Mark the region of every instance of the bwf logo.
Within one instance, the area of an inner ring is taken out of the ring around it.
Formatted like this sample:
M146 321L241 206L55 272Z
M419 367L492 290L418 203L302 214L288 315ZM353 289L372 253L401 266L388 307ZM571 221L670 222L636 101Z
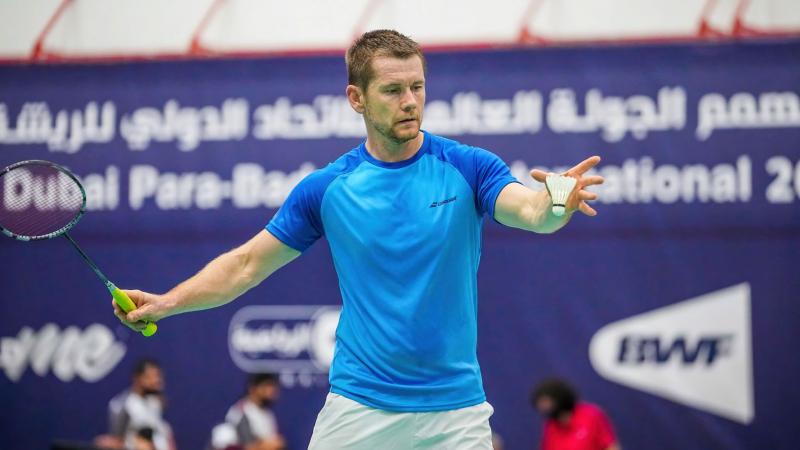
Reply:
M589 350L590 360L595 370L606 379L745 424L751 423L754 418L750 298L750 285L744 283L641 314L606 325L593 336Z
M734 336L730 335L706 336L694 340L686 336L681 336L671 340L666 340L656 335L630 335L623 337L620 342L617 360L620 364L636 365L651 364L659 365L668 363L672 360L676 360L686 365L698 363L711 366L720 358L731 355L731 346Z

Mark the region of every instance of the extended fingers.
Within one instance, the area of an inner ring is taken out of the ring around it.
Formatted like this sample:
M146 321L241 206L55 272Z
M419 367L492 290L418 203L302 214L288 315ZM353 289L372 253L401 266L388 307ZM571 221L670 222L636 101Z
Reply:
M548 173L538 169L533 169L530 173L531 177L535 180L542 183L545 183Z
M587 201L596 200L599 196L595 193L583 190L578 191L578 199L582 201Z
M595 210L584 201L581 201L578 206L578 209L583 213L589 216L595 216L597 215L597 211Z
M579 177L597 165L601 160L600 156L595 155L584 160L565 173L566 175ZM536 181L544 183L549 173L539 169L534 169L530 171L530 176ZM592 176L584 178L586 179L585 185L590 185L601 184L604 179L600 176Z
M589 170L595 166L599 163L601 159L599 156L595 155L586 159L569 170L568 173L574 173L578 175L581 175Z
M602 184L604 182L604 178L601 176L597 175L593 175L591 176L583 177L581 180L582 185L585 187L587 186L598 185Z

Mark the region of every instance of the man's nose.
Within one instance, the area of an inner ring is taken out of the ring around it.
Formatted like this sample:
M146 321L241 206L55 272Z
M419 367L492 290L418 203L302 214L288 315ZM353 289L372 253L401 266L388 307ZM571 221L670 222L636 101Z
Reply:
M410 88L404 90L403 95L401 99L401 107L403 111L408 112L413 110L417 108L417 100Z

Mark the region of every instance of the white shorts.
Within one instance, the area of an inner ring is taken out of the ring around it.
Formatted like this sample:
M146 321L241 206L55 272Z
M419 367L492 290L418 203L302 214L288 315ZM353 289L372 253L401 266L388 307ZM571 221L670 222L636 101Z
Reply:
M335 393L329 393L323 407L318 416L309 445L308 450L337 450L341 449L364 450L416 450L420 449L455 450L492 450L492 443L489 418L495 411L488 402L473 406L454 410L430 412L389 412L366 406Z

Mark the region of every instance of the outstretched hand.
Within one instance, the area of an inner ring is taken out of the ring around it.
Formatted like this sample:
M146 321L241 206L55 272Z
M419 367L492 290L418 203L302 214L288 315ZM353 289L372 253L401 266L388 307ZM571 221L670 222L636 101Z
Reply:
M591 156L562 174L561 175L577 178L577 182L565 205L568 213L574 212L576 209L589 216L593 216L597 215L597 211L590 206L587 201L596 200L598 197L596 193L585 190L589 186L602 184L604 181L603 177L598 175L584 176L584 174L598 164L601 159L599 156ZM537 181L544 183L549 173L534 168L530 173L531 177Z
M134 303L137 308L129 313L125 313L116 302L112 301L115 316L124 324L135 331L142 331L146 326L148 322L155 322L169 315L167 305L162 296L157 295L137 290L123 290Z

